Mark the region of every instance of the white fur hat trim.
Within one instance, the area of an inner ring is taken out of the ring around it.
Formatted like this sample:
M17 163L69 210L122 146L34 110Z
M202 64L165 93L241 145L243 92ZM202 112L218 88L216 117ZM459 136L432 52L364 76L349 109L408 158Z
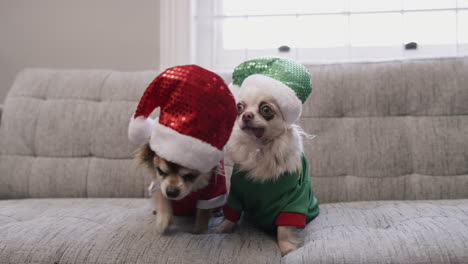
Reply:
M237 104L238 101L238 99L240 88L240 87L232 83L230 83L228 87L228 88L233 96L234 96L234 98Z
M156 122L154 119L149 118L145 118L142 116L135 118L134 119L133 114L129 124L128 131L128 137L131 142L135 144L141 145L147 141L150 137L153 130L153 128Z
M218 165L223 158L223 151L211 145L196 138L182 134L166 126L156 123L152 132L150 143L151 149L166 160L173 162L191 169L197 170L203 173L209 172L213 168Z
M267 76L260 74L255 74L246 78L243 82L240 88L238 99L241 100L247 91L251 91L255 89L266 91L274 97L278 104L283 115L283 116L288 124L292 124L298 120L301 114L302 110L302 104L300 100L291 88L287 86L283 83L277 80Z

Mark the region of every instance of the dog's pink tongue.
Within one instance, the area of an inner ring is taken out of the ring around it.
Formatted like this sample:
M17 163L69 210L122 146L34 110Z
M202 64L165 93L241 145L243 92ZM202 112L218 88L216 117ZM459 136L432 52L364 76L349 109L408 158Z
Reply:
M261 138L262 137L264 133L264 129L262 128L256 128L252 129L252 130L254 134L257 138Z

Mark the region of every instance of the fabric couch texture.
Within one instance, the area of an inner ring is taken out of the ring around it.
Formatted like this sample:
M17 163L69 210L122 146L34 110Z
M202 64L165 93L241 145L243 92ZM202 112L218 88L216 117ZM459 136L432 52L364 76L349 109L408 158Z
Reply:
M311 169L311 180L320 203L321 214L305 228L305 246L281 259L275 239L243 223L233 235L190 235L190 219L179 219L167 237L156 234L146 192L150 179L144 168L136 165L131 157L136 147L127 141L127 125L141 95L158 72L119 72L104 70L74 70L28 69L19 74L4 103L0 126L0 263L468 263L468 57L321 65L308 65L314 89L304 108L299 123L307 133L318 135L315 139L305 141L305 150ZM230 82L229 74L222 74L223 78Z
M281 263L281 257L274 238L244 224L232 234L214 235L193 235L189 233L193 224L189 219L179 219L178 224L165 236L159 236L154 229L155 219L146 199L115 199L33 199L0 201L1 214L0 219L0 263L188 263L240 263ZM436 201L383 201L322 204L321 213L306 229L305 245L282 259L283 263L466 263L468 204L465 200L440 200Z

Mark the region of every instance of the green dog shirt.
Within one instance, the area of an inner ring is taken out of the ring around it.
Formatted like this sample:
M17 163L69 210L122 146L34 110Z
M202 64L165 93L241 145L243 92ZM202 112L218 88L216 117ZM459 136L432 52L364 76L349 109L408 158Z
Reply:
M318 201L315 196L310 181L308 163L304 155L302 155L301 162L301 166L295 171L282 174L278 179L265 182L255 182L247 177L247 172L239 170L238 165L234 165L227 205L224 208L225 218L233 222L237 222L243 211L245 219L258 227L266 231L275 231L277 226L294 226L302 228L319 214Z

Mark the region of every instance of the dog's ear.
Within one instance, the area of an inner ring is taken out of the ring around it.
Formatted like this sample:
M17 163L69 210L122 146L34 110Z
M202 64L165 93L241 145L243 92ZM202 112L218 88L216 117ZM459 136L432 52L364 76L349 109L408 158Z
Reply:
M137 151L135 155L135 159L141 164L146 164L150 169L154 167L154 158L156 155L156 154L150 147L150 146L149 142L147 142L141 146Z

